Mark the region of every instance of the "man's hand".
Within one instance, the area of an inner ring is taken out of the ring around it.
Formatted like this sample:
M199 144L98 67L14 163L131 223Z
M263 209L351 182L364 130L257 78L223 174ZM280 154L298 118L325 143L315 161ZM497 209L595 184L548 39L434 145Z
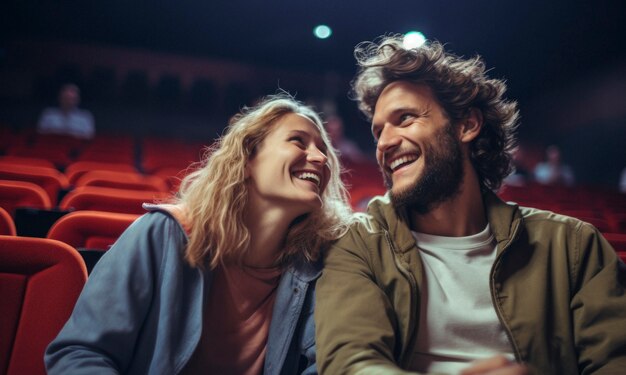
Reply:
M475 361L467 368L461 371L460 375L531 375L531 373L527 366L508 360L506 357L499 355L487 359Z

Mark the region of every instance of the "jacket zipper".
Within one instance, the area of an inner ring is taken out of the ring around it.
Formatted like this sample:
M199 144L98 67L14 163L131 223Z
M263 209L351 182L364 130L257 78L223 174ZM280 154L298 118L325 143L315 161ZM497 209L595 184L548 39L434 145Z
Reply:
M389 232L385 230L384 232L386 240L393 254L394 261L398 269L408 280L410 284L412 292L410 298L410 316L415 317L417 311L416 305L417 295L417 283L414 276L409 270L405 269L398 258L396 250L390 238ZM415 328L416 320L420 318L418 316L417 319L409 319L409 339L405 349L401 355L400 361L405 369L408 365L406 362L407 358L411 358L406 354L414 351L415 340L417 336L415 333Z
M503 313L497 300L496 290L494 285L495 275L495 269L499 264L503 255L510 245L517 237L519 226L519 220L513 230L514 234L510 241L503 247L501 252L497 257L490 273L490 288L492 303L496 311L496 314L500 322L504 328L507 336L510 342L513 347L515 357L518 362L522 361L521 355L516 340L515 342L514 337L508 325L503 316Z

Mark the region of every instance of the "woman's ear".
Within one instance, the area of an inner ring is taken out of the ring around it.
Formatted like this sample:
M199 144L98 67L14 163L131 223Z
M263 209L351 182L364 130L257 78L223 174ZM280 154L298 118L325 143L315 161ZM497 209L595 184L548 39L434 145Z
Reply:
M477 137L480 132L482 128L483 123L483 119L482 112L475 108L471 108L468 115L461 123L459 128L460 130L459 138L462 143L468 143L472 141Z

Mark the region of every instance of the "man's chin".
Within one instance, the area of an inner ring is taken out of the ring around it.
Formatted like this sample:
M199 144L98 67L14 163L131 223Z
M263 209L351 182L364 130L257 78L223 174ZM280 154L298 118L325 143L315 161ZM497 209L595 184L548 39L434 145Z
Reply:
M389 190L392 203L397 207L405 205L412 200L411 195L413 194L413 190L412 186L409 185L405 186L394 186L391 188Z

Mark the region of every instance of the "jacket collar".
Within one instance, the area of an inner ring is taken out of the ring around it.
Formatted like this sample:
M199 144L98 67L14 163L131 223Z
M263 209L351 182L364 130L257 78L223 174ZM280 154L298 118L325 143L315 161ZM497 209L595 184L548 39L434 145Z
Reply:
M415 240L411 232L409 222L408 213L406 209L399 210L399 212L394 208L388 192L383 196L376 197L368 204L368 212L373 218L382 228L373 228L386 230L389 234L395 246L394 251L401 253L405 253L415 247Z
M496 240L498 247L498 254L502 252L517 236L523 220L521 213L517 204L513 203L506 203L491 191L486 191L483 195L483 199L488 220L492 232Z
M396 247L397 252L404 253L415 247L415 240L410 229L408 216L408 212L405 208L397 212L390 201L389 192L383 197L377 197L372 200L368 207L368 213L384 230L388 231ZM522 220L522 216L517 205L513 203L505 203L491 191L485 191L483 194L483 200L488 221L492 232L498 245L498 254L517 236Z
M303 282L308 283L316 279L320 276L322 271L323 265L322 256L318 260L313 262L308 261L302 257L297 257L293 262L288 268L286 272L293 274L293 276Z

